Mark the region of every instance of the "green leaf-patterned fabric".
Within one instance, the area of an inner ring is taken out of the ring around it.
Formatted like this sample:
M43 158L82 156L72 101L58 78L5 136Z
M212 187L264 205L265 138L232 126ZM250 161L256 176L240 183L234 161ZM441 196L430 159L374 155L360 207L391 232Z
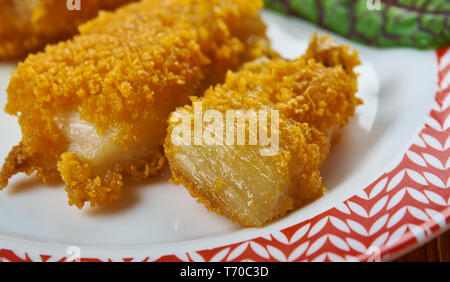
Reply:
M450 45L450 0L265 0L267 7L286 14L296 15L349 38L370 45L384 47L404 46L423 49L428 48L437 48Z

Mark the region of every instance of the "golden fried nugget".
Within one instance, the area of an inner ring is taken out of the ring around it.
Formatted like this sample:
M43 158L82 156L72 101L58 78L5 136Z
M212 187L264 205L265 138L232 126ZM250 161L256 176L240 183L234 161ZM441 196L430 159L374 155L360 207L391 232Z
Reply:
M328 155L332 144L338 141L340 129L347 124L361 100L355 97L357 90L357 76L352 69L360 63L356 52L345 46L338 45L327 36L320 38L314 35L305 55L293 61L286 61L282 59L260 60L246 64L239 72L227 74L226 83L207 90L203 98L192 98L194 105L181 107L171 115L164 149L172 172L172 183L183 184L193 196L210 210L228 217L237 223L248 227L261 226L273 219L283 215L288 211L305 205L323 195L325 191L320 174L319 168ZM273 154L267 154L268 143L250 143L251 136L261 138L279 136L278 150L272 150ZM266 119L266 131L252 127L248 113L258 113L259 122ZM239 144L238 122L244 125L246 141ZM230 115L232 109L240 111L241 120ZM215 125L223 125L228 129L218 132ZM195 116L204 113L201 126ZM196 134L196 126L203 128L202 136ZM272 123L276 118L278 123L272 128ZM261 114L270 110L265 116ZM229 127L237 129L228 131ZM187 122L181 118L188 118Z
M168 116L176 107L187 103L189 96L201 94L209 86L223 80L227 71L264 54L272 54L259 13L263 5L260 0L245 1L235 0L162 0L158 1L145 1L124 6L113 13L101 13L99 17L81 26L81 34L66 42L46 47L45 53L30 55L24 63L19 64L17 72L12 76L8 89L8 101L5 111L18 117L22 130L22 141L10 152L0 173L0 187L4 188L13 174L20 172L30 173L35 172L45 182L61 177L65 181L70 204L81 208L86 201L93 205L107 205L121 196L124 176L129 175L138 180L157 174L165 161L161 152L166 132Z
M77 33L77 29L79 25L96 16L100 10L111 10L124 4L137 0L97 0L79 1L81 10L72 10L68 9L66 0L0 0L0 60L23 58L29 53L41 50L47 43L51 43L66 39Z

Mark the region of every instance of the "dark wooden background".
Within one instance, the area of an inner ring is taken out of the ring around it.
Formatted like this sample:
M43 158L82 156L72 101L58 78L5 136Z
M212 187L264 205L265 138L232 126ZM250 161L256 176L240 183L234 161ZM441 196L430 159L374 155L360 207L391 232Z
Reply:
M447 232L434 240L423 246L415 250L400 258L395 261L402 262L450 262L450 231Z

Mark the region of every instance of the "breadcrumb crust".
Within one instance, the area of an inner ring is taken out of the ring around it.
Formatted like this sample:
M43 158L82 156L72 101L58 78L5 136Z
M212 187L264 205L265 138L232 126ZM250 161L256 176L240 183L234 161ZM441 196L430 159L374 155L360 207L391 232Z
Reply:
M235 222L247 227L261 226L295 208L301 207L322 196L326 192L318 169L328 155L332 145L338 141L340 129L346 125L354 114L356 107L363 102L355 96L357 89L357 76L354 71L354 67L360 64L357 53L348 46L339 45L328 36L320 37L313 35L307 53L298 59L289 62L283 59L259 60L246 64L240 71L228 73L225 83L207 90L203 98L192 98L193 101L201 101L203 110L213 109L224 113L228 110L250 110L269 109L278 110L280 114L280 153L273 157L276 162L274 169L281 180L288 184L279 188L278 196L269 192L257 210L254 203L241 209L238 204L226 205L231 201L226 194L217 193L221 183L225 181L222 175L217 175L214 186L209 185L198 178L194 165L191 172L186 172L176 155L184 150L189 150L189 145L177 146L172 143L172 132L177 125L169 119L169 128L165 143L165 151L172 173L171 183L184 185L195 198L210 210L228 217ZM239 193L244 188L243 197L256 187L242 187L238 183L233 193ZM260 156L257 166L272 166L272 160ZM228 159L232 153L237 150L237 146L231 146L229 153L220 155ZM193 113L192 105L178 108ZM214 159L212 166L220 164L221 159ZM239 166L226 169L240 171ZM202 171L201 175L207 174L211 178L210 173ZM251 152L249 145L244 151ZM241 157L246 158L245 152ZM205 149L198 149L198 153Z
M23 58L30 53L41 50L47 44L67 39L77 33L77 27L88 20L95 17L100 10L112 10L122 5L137 0L96 0L82 1L81 10L69 10L65 0L4 0L0 2L0 35L0 60L9 59L19 59Z
M10 177L16 173L37 171L43 181L60 173L67 186L69 203L80 208L88 201L92 206L106 205L119 198L123 184L123 175L132 175L136 180L157 174L164 160L161 154L155 155L153 159L138 159L134 162L108 164L108 170L100 174L85 160L67 152L68 142L55 123L55 116L76 111L82 119L95 125L100 136L112 127L118 131L114 141L125 151L143 136L143 130L151 132L162 147L166 131L168 114L177 106L188 103L188 96L201 94L208 86L223 81L227 71L261 55L276 55L270 48L265 33L266 28L259 16L259 12L263 5L261 1L219 0L164 0L160 1L145 1L127 5L114 12L103 12L95 19L79 27L81 34L66 42L47 46L44 53L29 56L25 62L19 64L17 72L13 74L8 89L8 102L5 109L7 113L18 116L23 136L19 147L10 153L0 173L0 187L4 189ZM150 118L153 126L148 128Z

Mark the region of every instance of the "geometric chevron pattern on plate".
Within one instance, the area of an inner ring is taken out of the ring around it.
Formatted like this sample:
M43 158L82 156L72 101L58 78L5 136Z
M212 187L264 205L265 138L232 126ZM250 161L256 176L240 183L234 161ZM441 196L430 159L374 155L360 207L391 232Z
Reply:
M376 181L352 197L319 215L269 235L207 250L199 250L179 255L168 254L160 257L130 258L123 258L124 261L305 261L366 261L389 260L401 253L414 248L448 229L450 225L450 67L450 46L437 51L439 89L435 96L435 102L423 128L401 160L393 169L379 177ZM66 257L53 257L43 254L17 253L13 250L0 249L0 261L66 261ZM109 261L104 258L83 258L82 261Z

